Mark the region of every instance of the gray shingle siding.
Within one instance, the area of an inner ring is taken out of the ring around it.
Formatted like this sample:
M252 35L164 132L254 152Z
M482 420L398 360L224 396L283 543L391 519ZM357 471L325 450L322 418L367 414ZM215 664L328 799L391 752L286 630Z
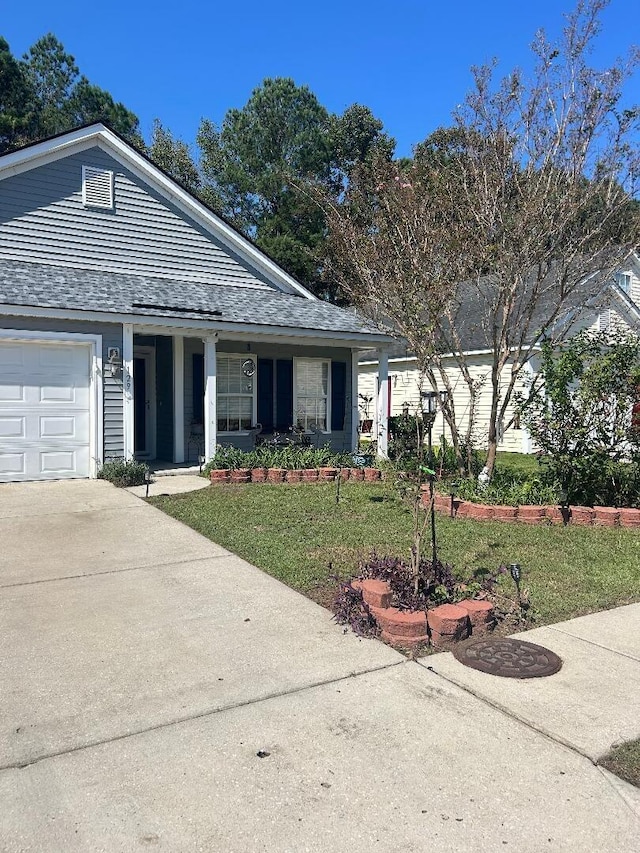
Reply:
M85 269L107 270L215 284L239 285L273 289L262 274L232 253L203 228L101 149L97 146L5 179L0 184L0 258L74 266ZM84 207L82 200L82 165L94 166L111 170L115 173L115 210Z
M77 333L84 334L98 334L102 336L102 356L104 365L108 358L108 347L118 347L122 353L122 326L117 324L92 323L41 318L30 318L0 315L0 329L8 329L20 331ZM124 456L123 406L123 389L121 376L112 377L109 371L103 371L104 411L104 453L105 461Z

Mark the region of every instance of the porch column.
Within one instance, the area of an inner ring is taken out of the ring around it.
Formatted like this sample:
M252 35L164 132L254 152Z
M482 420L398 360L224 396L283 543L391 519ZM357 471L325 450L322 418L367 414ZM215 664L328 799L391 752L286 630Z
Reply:
M134 452L134 363L133 324L123 324L122 374L123 394L123 453L125 460L133 460Z
M216 345L219 337L215 334L204 339L205 398L204 407L205 451L206 462L213 458L216 452L217 436L217 416L216 393L217 384L216 375Z
M184 376L184 338L180 335L173 335L173 383L174 415L174 443L173 462L178 463L185 462L185 439Z
M359 350L351 349L351 435L351 450L356 451L358 446L359 434L358 426L359 428L358 384Z
M378 382L378 388L376 412L376 427L377 449L377 457L385 459L388 457L388 421L389 399L388 364L388 353L385 351L380 351L379 355Z

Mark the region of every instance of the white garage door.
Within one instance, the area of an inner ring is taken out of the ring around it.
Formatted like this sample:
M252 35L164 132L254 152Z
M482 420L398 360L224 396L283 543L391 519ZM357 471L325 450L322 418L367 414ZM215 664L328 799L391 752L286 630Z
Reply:
M0 340L0 482L87 477L90 473L90 383L91 349L88 345Z

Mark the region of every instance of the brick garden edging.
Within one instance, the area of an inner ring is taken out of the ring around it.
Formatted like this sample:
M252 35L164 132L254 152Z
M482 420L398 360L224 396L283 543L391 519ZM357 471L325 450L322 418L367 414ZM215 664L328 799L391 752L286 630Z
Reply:
M236 469L213 469L210 473L210 479L212 484L243 483L292 483L325 482L335 481L339 473L342 480L375 482L382 478L382 470L375 468L333 468L327 467L315 469L286 469L276 468Z
M352 581L352 586L361 591L364 600L381 630L381 638L391 645L407 649L428 644L439 650L449 649L456 643L473 635L481 635L494 628L494 609L490 602L483 600L464 600L454 604L442 604L426 611L403 611L391 606L392 597L391 588L387 582L374 579L369 579L362 581L356 580Z
M536 505L515 507L499 505L487 505L453 498L454 517L478 520L493 520L507 522L517 522L529 524L564 524L562 507L557 506ZM578 526L597 526L635 528L640 528L640 509L634 508L593 507L568 507L568 516L567 523ZM451 497L436 492L434 496L434 507L437 512L451 514ZM429 505L429 495L425 492L422 499L424 505Z

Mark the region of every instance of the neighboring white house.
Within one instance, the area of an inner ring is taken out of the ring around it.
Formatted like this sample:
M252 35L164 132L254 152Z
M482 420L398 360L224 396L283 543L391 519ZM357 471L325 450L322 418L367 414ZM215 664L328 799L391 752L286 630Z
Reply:
M593 307L582 313L575 330L586 327L598 331L616 328L628 328L640 331L640 259L635 254L629 263L602 292L602 296ZM388 363L382 365L382 372L387 374L386 409L388 416L400 415L407 410L412 414L420 409L417 362L407 348L398 343L386 352ZM480 448L486 446L491 400L491 375L492 355L490 349L480 346L477 336L471 331L469 348L465 354L469 370L478 388L473 435L473 445ZM538 357L534 354L521 373L514 389L513 402L507 410L504 427L500 432L499 449L505 451L531 453L533 449L530 434L514 419L515 398L518 393L526 395L529 381L538 368ZM380 406L375 404L379 397L379 356L365 353L360 356L358 389L361 403L361 424L369 415L372 421L371 436L377 436ZM456 419L461 434L465 434L468 424L470 401L468 387L454 357L445 358L446 372L453 390ZM434 426L434 440L437 444L443 434L448 441L451 435L440 412ZM503 372L505 386L511 366L509 361ZM368 398L372 398L367 416L365 409ZM430 385L422 390L431 390Z

